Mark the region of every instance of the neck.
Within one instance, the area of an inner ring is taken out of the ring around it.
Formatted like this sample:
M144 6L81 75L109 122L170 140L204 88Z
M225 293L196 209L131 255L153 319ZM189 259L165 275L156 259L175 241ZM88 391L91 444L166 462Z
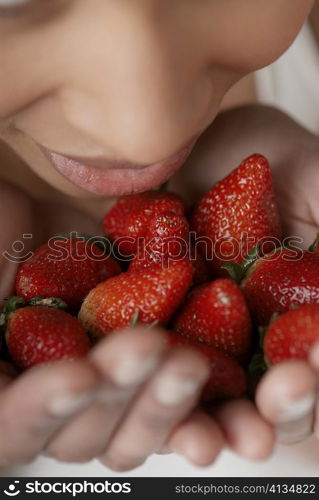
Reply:
M313 30L313 31L319 45L319 0L317 0L313 9L310 16L310 20Z

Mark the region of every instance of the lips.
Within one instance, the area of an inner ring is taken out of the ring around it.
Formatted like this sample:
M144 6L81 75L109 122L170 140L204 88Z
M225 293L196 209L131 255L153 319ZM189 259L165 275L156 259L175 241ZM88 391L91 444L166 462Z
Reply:
M194 147L196 141L195 139L182 150L170 158L160 162L147 166L126 166L125 163L117 163L113 166L109 161L104 168L85 164L83 160L79 161L55 152L49 150L41 146L41 149L56 171L73 184L87 191L100 196L116 196L145 191L159 186L167 181L184 164Z

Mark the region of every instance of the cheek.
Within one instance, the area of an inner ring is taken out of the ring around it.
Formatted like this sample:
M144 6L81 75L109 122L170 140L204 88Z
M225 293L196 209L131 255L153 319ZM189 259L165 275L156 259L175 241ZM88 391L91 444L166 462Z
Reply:
M226 0L215 7L214 16L219 22L214 24L211 30L211 36L213 55L215 61L239 71L249 72L254 71L270 64L278 58L287 50L298 34L314 3L314 0L257 0Z

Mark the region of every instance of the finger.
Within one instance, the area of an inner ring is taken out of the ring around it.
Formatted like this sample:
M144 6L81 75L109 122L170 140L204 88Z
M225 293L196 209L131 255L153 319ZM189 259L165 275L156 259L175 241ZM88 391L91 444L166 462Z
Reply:
M117 430L111 441L105 454L101 458L102 463L115 470L122 471L132 469L143 463L149 455L159 450L165 442L172 431L180 421L184 419L196 403L205 382L209 375L209 366L206 360L198 353L184 348L179 348L169 352L165 361L159 370L144 388L142 392Z
M217 422L210 416L202 411L196 410L183 422L175 429L169 437L166 445L167 449L185 457L188 461L197 466L207 466L213 463L221 451L225 443L225 438Z
M256 460L262 460L268 457L272 452L275 440L275 436L271 425L260 416L252 402L243 399L241 400L236 400L224 403L214 413L218 423L223 431L228 445L236 453L245 458Z
M102 378L103 382L96 394L93 404L74 420L70 422L53 437L46 449L46 454L62 461L71 462L87 462L104 452L111 435L126 411L132 400L139 391L144 381L155 372L160 363L166 349L165 337L161 331L139 328L115 333L96 346L92 352L89 359Z
M292 215L284 216L282 219L283 234L286 236L293 235L297 235L300 239L300 247L306 250L312 244L314 240L314 236L318 231L318 225L314 224L306 219L310 216L306 213L303 220L300 216L290 216ZM287 210L286 206L283 206L281 212L281 213L285 213Z
M84 361L75 361L70 363L54 363L49 366L41 367L30 370L9 384L0 395L0 465L6 465L29 462L34 459L40 452L51 435L72 415L87 405L90 392L96 385L99 375Z
M161 455L171 455L173 452L169 446L167 445L169 444L164 444L156 453L156 454Z
M256 403L258 408L261 413L275 428L278 440L284 444L290 444L298 442L304 439L312 433L317 379L316 373L307 363L300 361L290 361L272 367L269 371L263 378L257 390L256 399Z

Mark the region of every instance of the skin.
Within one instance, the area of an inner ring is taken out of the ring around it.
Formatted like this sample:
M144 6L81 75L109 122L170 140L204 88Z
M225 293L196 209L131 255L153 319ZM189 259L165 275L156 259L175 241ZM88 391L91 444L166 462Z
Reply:
M171 186L185 195L190 201L254 150L263 149L272 162L285 229L309 238L316 228L315 165L319 160L318 139L275 110L252 106L224 113L213 122L221 105L227 107L253 99L252 80L245 75L274 61L289 47L313 6L313 0L257 0L198 1L114 0L57 0L48 2L36 1L18 14L0 15L0 53L2 66L0 104L1 171L0 176L0 255L25 233L35 234L33 240L24 242L31 247L57 232L75 230L98 233L100 219L113 200L95 196L73 185L56 172L35 143L70 156L128 161L140 165L150 164L175 154L189 139L206 130L183 169L171 181ZM2 365L0 403L0 465L11 465L32 460L41 453L63 461L82 462L98 457L107 466L119 471L129 470L141 464L154 452L173 451L202 466L212 463L225 445L240 455L253 459L264 459L273 449L281 399L275 389L279 385L290 400L313 392L319 364L317 350L313 353L310 363L282 366L270 372L261 384L257 396L258 412L252 403L243 400L224 404L210 416L195 407L207 373L207 365L198 354L182 349L166 352L161 331L146 332L138 328L110 337L98 345L87 359L70 365L66 363L34 369L16 378L7 364ZM160 378L173 372L197 382L197 390L173 407L160 403L156 395ZM116 380L117 366L113 361L133 354L142 359L151 354L158 362L137 384L125 388ZM16 265L1 258L1 297L10 293ZM84 395L77 407L61 409L61 398ZM293 201L297 195L299 203L297 212ZM306 172L300 180L300 167ZM224 36L227 28L232 36ZM289 164L289 176L284 174Z

